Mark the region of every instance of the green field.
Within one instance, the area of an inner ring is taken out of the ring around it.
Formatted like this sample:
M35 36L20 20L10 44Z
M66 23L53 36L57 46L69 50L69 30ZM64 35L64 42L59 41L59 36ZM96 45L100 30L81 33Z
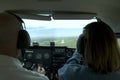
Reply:
M40 46L50 46L50 42L55 42L55 46L66 46L70 48L75 48L76 46L77 37L60 37L58 38L40 38L32 39L32 42L38 42Z

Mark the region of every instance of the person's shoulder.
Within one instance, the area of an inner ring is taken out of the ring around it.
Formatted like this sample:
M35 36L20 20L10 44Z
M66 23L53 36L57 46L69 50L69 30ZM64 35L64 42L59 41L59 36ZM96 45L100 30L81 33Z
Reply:
M21 80L27 79L25 80L49 80L48 77L43 74L39 73L35 71L31 71L26 69L24 69L20 71L20 75L18 76L22 76L20 77L25 78Z

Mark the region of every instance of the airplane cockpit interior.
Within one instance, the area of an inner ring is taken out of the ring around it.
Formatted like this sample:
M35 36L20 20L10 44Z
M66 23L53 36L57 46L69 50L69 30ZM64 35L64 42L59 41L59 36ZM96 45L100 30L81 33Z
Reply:
M72 55L75 52L76 48L76 43L79 36L83 32L83 28L88 24L92 22L96 22L100 20L95 13L79 13L60 11L62 12L55 12L43 11L39 12L39 15L34 15L32 14L29 20L29 16L25 15L29 13L21 13L18 11L14 11L14 10L10 12L12 12L20 17L21 17L25 24L26 32L27 30L29 34L31 39L31 43L29 47L25 49L22 50L22 54L19 57L19 59L22 63L24 68L29 69L27 70L37 71L35 70L39 67L38 66L44 67L44 68L46 72L46 76L51 80L58 80L58 76L57 75L58 69L62 67L65 63ZM119 33L115 33L117 38L118 38L118 42L120 41L119 36L120 38L120 34ZM85 64L84 63L84 59L85 58L81 57L81 65Z
M62 67L68 59L72 56L76 49L76 43L79 36L83 32L83 28L88 24L92 22L96 22L100 20L110 25L114 32L116 36L119 46L120 44L120 1L118 0L68 0L18 0L1 0L0 3L0 12L7 11L12 13L18 16L24 21L25 25L24 25L27 32L29 33L31 40L30 46L28 48L22 49L22 53L18 58L21 62L24 68L35 72L39 65L40 66L45 68L46 73L45 75L51 80L58 80L58 69ZM81 65L84 65L84 57L81 57Z
M90 19L76 19L74 17L70 19L54 19L51 15L51 20L43 20L25 19L23 17L24 24L25 22L26 29L29 33L31 38L31 43L30 47L22 50L22 54L19 58L22 63L23 63L23 67L29 70L36 70L37 67L40 66L44 67L46 71L46 75L48 76L50 80L57 80L57 72L59 68L63 66L67 59L69 59L72 55L76 49L76 43L78 38L81 33L82 35L83 27L91 22L94 22L98 20L96 19L92 14ZM83 62L82 57L81 59L81 65ZM47 15L49 14L44 14ZM84 18L84 16L82 17ZM70 24L71 23L73 24Z

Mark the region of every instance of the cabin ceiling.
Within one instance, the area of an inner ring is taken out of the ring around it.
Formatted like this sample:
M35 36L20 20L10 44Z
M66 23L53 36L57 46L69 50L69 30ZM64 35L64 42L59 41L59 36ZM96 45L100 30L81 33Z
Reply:
M0 0L0 12L7 10L15 10L19 11L20 10L24 12L28 12L28 11L37 13L38 15L40 11L66 11L70 12L68 11L75 12L83 12L96 13L98 17L107 23L112 26L113 30L116 32L120 32L120 27L119 29L120 23L120 0Z

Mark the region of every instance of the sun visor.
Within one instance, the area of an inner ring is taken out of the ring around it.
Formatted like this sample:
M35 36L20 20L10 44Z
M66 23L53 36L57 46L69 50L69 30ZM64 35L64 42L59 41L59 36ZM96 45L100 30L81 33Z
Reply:
M50 21L51 20L51 16L45 16L32 14L18 14L21 18L25 19L29 19L42 20L46 20Z
M74 20L77 19L75 20L79 19L77 20L84 19L92 19L98 15L95 13L71 13L67 12L69 13L55 13L52 15L53 19L58 20L56 19L61 20L61 19L64 20Z

